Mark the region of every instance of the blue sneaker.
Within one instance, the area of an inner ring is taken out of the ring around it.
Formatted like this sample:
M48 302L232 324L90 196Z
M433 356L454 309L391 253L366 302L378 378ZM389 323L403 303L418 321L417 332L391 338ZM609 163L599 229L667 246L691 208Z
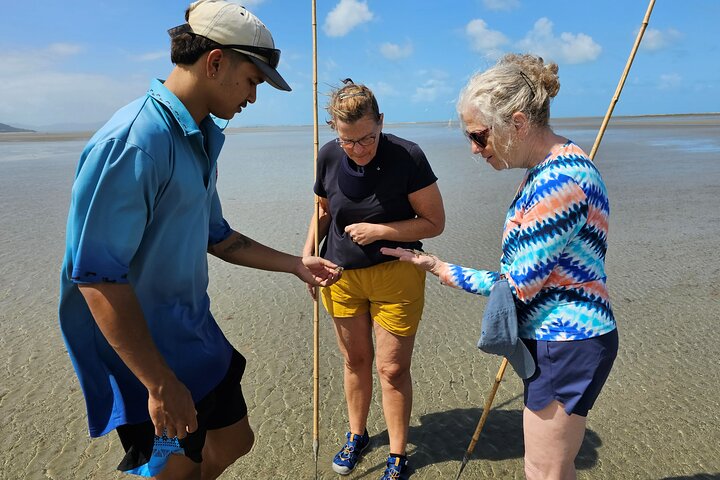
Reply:
M380 480L407 480L408 476L408 461L406 457L397 456L391 454L388 458L386 468L383 475Z
M348 432L346 433L347 442L339 452L335 456L333 460L332 467L335 472L342 475L348 475L355 467L361 454L369 445L370 439L366 429L362 436Z

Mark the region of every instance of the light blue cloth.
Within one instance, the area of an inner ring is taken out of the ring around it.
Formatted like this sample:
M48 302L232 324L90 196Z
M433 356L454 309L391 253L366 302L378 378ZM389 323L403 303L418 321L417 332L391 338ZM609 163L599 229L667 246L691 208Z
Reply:
M515 301L507 280L498 280L492 287L483 316L481 334L478 344L478 348L487 353L504 356L512 366L519 376L524 379L531 377L535 370L535 362L526 346L518 336L518 324L515 305Z
M138 475L145 477L154 477L163 470L169 459L170 455L176 454L179 455L184 455L184 450L181 446L177 437L172 438L155 436L154 441L152 454L150 459L147 463L132 469L125 471L125 473Z
M233 349L209 312L207 246L225 240L231 231L223 216L216 188L216 161L224 141L224 135L208 116L199 128L185 107L159 80L154 80L146 95L121 109L92 137L81 156L73 188L67 226L66 252L62 271L59 319L64 339L85 396L91 436L101 436L122 424L149 421L146 389L127 368L101 334L78 288L77 283L129 283L136 293L154 341L170 367L191 392L196 403L213 389L226 373Z

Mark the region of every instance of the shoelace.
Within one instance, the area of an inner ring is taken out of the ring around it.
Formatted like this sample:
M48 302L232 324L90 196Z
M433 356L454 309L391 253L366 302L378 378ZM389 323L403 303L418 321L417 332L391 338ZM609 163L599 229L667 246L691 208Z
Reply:
M392 467L388 467L385 472L385 476L389 474L389 477L386 477L392 480L396 480L400 478L400 471L399 471Z
M346 444L343 449L343 451L341 455L341 458L346 459L350 459L352 454L354 454L355 447L348 444Z
M388 462L388 464L384 473L384 478L391 480L396 480L400 479L402 467L401 467L393 462L392 463Z

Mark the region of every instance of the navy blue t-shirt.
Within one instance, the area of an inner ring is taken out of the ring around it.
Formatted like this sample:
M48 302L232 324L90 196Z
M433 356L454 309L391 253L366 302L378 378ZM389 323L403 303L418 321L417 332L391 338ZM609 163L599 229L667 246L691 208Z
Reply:
M327 199L332 219L321 249L321 256L347 269L363 268L396 259L380 253L380 247L397 247L420 249L422 245L421 241L405 242L382 240L363 246L354 243L344 230L347 225L363 222L372 223L385 223L411 219L417 216L408 199L408 195L436 182L437 178L433 172L425 155L417 144L390 134L381 134L376 155L372 161L363 167L358 167L334 140L324 145L319 151L317 177L314 190L317 195Z

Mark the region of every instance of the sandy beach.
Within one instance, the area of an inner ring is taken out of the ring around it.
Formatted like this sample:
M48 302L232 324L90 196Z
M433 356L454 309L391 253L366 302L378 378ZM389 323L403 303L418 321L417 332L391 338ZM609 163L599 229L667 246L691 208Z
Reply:
M611 214L607 268L609 289L620 332L620 353L608 383L588 418L588 430L577 463L579 479L720 480L720 385L714 372L720 358L717 329L720 303L720 221L717 203L720 193L720 116L632 118L610 125L596 159L610 192ZM92 440L88 437L83 398L57 326L58 286L70 189L85 135L36 141L0 136L0 419L0 479L130 479L115 472L122 448L115 434ZM249 359L243 385L256 438L254 449L223 475L223 479L315 479L312 430L312 304L302 284L292 276L227 266L210 258L212 311L231 342ZM444 287L429 276L425 314L419 330L413 361L414 401L408 452L416 480L455 478L501 361L476 349L485 299ZM235 229L280 250L300 253L312 207L312 127L239 129L230 132L220 162L219 189L226 218ZM447 213L447 231L424 246L447 261L481 268L497 268L503 215L523 172L495 172L481 159L473 159L458 128L433 124L386 126L385 130L416 141L423 147L438 177ZM463 479L523 479L522 381L509 369ZM344 439L346 424L341 362L329 318L321 309L320 436L318 479L335 479L329 463ZM377 382L368 427L373 446L349 479L376 479L382 474L388 443ZM555 122L556 129L590 150L601 119Z

